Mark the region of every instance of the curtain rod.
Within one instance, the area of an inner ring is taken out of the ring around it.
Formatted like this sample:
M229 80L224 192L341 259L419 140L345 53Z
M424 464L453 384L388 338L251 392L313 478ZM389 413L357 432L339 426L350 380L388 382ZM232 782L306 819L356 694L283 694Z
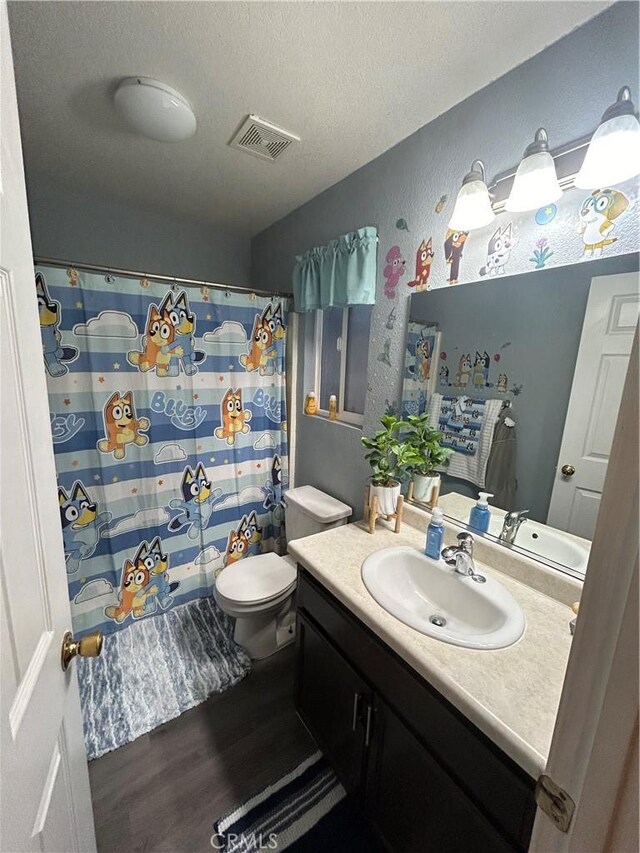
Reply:
M60 259L34 256L34 263L48 266L71 267L78 269L109 274L114 274L139 278L148 278L152 280L168 282L188 287L205 287L227 291L252 294L270 297L292 298L293 294L289 292L263 290L237 285L231 285L164 275L158 275L153 273L89 264L77 263Z

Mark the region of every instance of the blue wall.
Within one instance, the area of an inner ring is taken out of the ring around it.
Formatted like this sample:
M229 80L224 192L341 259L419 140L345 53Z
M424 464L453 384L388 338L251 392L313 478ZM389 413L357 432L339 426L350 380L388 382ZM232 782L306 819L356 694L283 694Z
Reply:
M157 211L78 191L55 183L27 179L27 190L34 255L71 261L230 284L250 285L250 237L208 224L172 217Z
M613 101L621 84L630 85L637 104L640 99L638 72L638 4L622 1L461 103L373 161L255 237L252 243L252 282L256 287L276 289L290 282L295 255L366 224L379 227L378 302L374 309L369 353L368 392L364 430L371 430L384 410L386 400L399 400L409 290L403 279L396 302L397 317L393 331L384 328L392 303L382 295L384 253L391 244L399 242L411 274L415 251L422 236L432 234L439 245L448 213L436 214L435 205L442 193L454 194L473 158L483 157L490 177L516 165L537 127L545 125L554 147L593 132L605 108ZM369 469L363 464L359 430L302 416L298 425L297 482L314 484L361 510L362 488ZM387 336L391 341L391 367L376 360ZM402 216L410 223L411 235L397 230L394 223ZM425 95L432 84L425 79ZM300 402L304 391L300 384L298 392Z

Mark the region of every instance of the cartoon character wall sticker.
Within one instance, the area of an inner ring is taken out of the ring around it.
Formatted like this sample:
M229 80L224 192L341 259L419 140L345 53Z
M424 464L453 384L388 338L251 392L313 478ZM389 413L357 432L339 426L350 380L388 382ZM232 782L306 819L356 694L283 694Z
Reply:
M449 273L448 284L457 284L460 274L460 262L462 257L464 244L468 237L469 232L449 229L448 228L444 244L445 260L449 267Z
M458 370L455 378L454 387L458 388L465 389L470 381L473 367L470 353L461 355L459 361Z
M401 277L406 273L406 262L402 257L399 246L395 245L388 250L386 257L386 265L383 271L383 275L385 279L384 293L387 298L394 299L396 295L396 291Z
M509 260L513 243L512 231L512 222L510 222L502 227L498 227L489 240L487 248L486 264L479 271L479 275L493 277L505 274L505 267Z
M508 378L506 373L500 373L496 385L496 391L500 393L506 393L508 389Z
M173 603L172 594L179 585L178 582L170 583L167 574L169 562L168 555L163 553L160 538L156 537L150 546L146 540L140 544L133 560L126 559L122 571L118 605L106 607L104 611L106 616L121 624L130 614L134 618L150 615L156 611L156 596L161 607L165 609Z
M407 283L409 287L415 288L416 292L428 289L428 281L434 256L432 245L432 237L427 239L423 239L417 251L416 256L415 279Z
M35 280L39 318L45 367L51 377L59 377L65 375L68 371L68 363L78 358L78 350L74 347L62 345L62 335L59 329L61 318L61 311L60 302L50 299L44 276L40 273L36 273Z
M150 423L147 417L136 418L133 393L129 391L123 395L116 391L108 400L103 409L103 415L106 438L99 439L96 445L98 450L103 453L113 453L114 459L124 459L127 445L132 444L143 446L147 444L149 440L148 436L142 433L149 429Z
M416 381L425 382L430 378L432 351L431 343L429 338L424 336L424 329L422 329L421 334L414 346L414 352L415 360L414 365L408 367L408 372Z
M221 420L221 426L214 430L215 437L221 440L226 440L228 445L234 445L238 433L245 434L250 431L249 422L252 416L250 411L243 408L242 396L240 388L235 389L229 388L225 394L220 404Z
M441 386L449 387L451 386L450 377L450 372L449 368L445 363L440 367L439 374L439 382Z
M73 574L79 570L81 561L90 557L95 551L102 534L103 530L112 518L112 512L97 513L97 504L93 502L81 480L76 480L68 494L62 486L58 488L59 507L63 536L63 542L66 561L66 569L69 574Z
M195 541L208 525L213 512L215 502L222 494L222 489L213 489L205 471L203 464L199 462L194 472L188 464L183 472L181 483L182 499L172 499L168 505L179 512L169 521L168 528L170 532L177 532L187 526L187 536Z
M205 359L206 353L194 348L195 316L190 310L186 292L182 291L174 302L172 292L168 292L159 307L154 302L149 305L141 351L130 351L127 355L128 361L144 372L155 369L157 376L179 376L181 366L186 375L192 375L197 372L197 365Z
M472 382L475 389L481 389L487 387L491 387L491 383L489 383L489 374L491 362L491 358L485 350L482 354L476 351L473 370Z
M262 314L256 314L253 326L248 352L239 356L240 363L247 372L258 371L261 376L271 375L275 372L276 362L279 362L279 371L282 372L282 364L280 356L284 354L284 345L285 329L282 314L282 306L280 302L274 310L272 304L267 305Z
M584 255L594 257L597 250L600 256L604 249L617 241L617 236L612 236L612 231L630 206L629 200L621 191L606 189L597 189L583 201L580 211L580 222L577 231L582 235Z
M249 555L252 555L260 552L260 545L262 538L262 529L258 526L257 512L253 511L248 515L244 515L235 529L231 530L229 534L227 548L224 561L226 567Z

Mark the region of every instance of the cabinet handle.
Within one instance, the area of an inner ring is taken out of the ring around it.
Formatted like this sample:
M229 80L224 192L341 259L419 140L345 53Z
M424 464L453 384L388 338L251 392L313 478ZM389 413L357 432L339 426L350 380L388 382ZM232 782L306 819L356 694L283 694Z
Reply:
M372 720L373 708L371 702L368 702L367 705L366 719L365 732L365 747L368 747L370 743Z
M361 694L357 692L354 695L353 705L352 722L352 731L355 732L357 727L359 704L360 704Z

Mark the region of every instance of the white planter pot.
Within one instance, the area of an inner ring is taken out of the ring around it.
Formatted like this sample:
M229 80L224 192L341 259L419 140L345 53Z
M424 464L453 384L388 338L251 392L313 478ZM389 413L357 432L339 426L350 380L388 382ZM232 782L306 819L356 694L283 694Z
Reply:
M440 475L430 476L418 474L413 474L413 500L429 503L431 501L434 488L440 484Z
M399 483L393 486L379 486L370 484L370 489L369 498L370 506L372 505L374 496L378 498L378 508L379 512L385 515L389 515L395 513L398 499L401 488Z

